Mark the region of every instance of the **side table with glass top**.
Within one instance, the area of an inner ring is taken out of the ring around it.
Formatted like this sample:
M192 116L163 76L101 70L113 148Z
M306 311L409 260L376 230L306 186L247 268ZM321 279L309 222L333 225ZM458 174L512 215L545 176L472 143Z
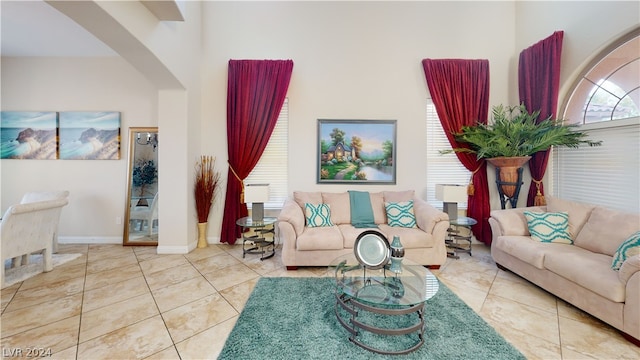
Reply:
M260 260L264 260L273 257L275 254L275 224L277 219L274 217L264 217L263 220L258 221L254 220L250 217L244 217L237 220L236 224L241 227L243 246L243 257L244 259L246 254L261 254ZM253 230L253 234L247 236L247 232ZM264 235L272 234L271 238L269 239Z
M472 238L471 227L477 224L476 220L472 218L463 216L459 216L457 219L450 220L450 226L447 232L447 236L445 240L447 248L449 249L448 256L457 259L459 258L458 253L461 252L465 252L472 256L472 246L471 248Z
M367 350L383 354L406 354L416 350L423 345L425 324L423 309L426 301L435 295L439 288L438 280L428 269L405 258L401 266L402 271L398 273L389 270L389 264L379 269L371 269L364 266L357 260L354 254L350 253L334 259L329 266L329 276L335 277L335 313L338 321L348 332L350 341ZM366 341L377 338L375 342Z

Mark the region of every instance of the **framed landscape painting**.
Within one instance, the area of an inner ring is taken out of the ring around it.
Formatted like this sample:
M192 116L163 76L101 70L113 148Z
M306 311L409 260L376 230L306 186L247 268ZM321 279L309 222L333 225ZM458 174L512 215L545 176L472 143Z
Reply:
M120 159L120 112L82 112L70 111L70 112L59 112L59 144L60 159L101 160L115 160Z
M318 128L317 183L381 184L396 184L396 120L340 120L318 119Z
M57 112L2 111L0 115L0 158L5 159L57 159L57 143L56 139L57 117Z

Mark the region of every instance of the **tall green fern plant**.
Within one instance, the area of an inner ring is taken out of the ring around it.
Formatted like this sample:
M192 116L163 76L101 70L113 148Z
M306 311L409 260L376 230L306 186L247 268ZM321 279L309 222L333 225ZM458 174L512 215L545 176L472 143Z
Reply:
M585 144L592 146L601 145L602 141L593 141L586 139L587 134L573 129L578 125L563 124L558 120L549 118L539 123L535 123L539 116L539 110L529 114L524 105L516 106L509 106L497 105L492 108L492 122L488 124L477 123L473 126L464 126L459 133L453 134L458 142L468 144L467 147L441 151L441 153L460 152L475 153L478 158L511 157L529 156L537 152L546 150L553 146L562 146L575 148Z

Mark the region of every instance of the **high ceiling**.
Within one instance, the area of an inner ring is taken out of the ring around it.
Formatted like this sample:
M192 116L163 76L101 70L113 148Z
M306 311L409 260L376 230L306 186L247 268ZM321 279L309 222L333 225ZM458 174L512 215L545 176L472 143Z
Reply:
M16 1L0 0L0 32L1 46L0 55L5 56L24 56L28 57L43 56L70 57L84 57L117 56L117 53L75 22L42 0ZM161 21L183 21L182 9L183 5L179 0L169 1L139 0L143 5Z
M68 17L41 0L33 1L11 1L1 0L0 4L1 24L0 30L1 38L1 48L0 52L2 56L23 56L32 57L36 56L77 57L118 56L113 50Z

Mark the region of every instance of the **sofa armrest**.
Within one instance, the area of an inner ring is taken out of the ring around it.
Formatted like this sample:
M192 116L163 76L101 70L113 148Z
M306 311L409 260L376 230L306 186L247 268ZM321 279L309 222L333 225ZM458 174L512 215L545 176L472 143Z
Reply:
M533 207L513 208L510 209L494 210L491 210L489 222L491 225L493 241L499 236L505 235L514 236L529 236L527 221L523 213L526 211L542 212L546 211L546 207L542 206L537 206Z
M304 213L299 205L295 201L291 199L287 199L284 204L282 209L277 217L277 221L280 223L285 222L290 224L295 232L295 235L298 236L304 231L305 221Z
M429 234L434 234L434 229L437 225L444 226L445 229L449 227L449 218L446 213L432 206L424 200L419 198L414 198L414 213L418 227Z
M618 272L618 277L622 283L626 284L628 281L635 273L640 271L640 254L638 254L628 258L624 262Z

